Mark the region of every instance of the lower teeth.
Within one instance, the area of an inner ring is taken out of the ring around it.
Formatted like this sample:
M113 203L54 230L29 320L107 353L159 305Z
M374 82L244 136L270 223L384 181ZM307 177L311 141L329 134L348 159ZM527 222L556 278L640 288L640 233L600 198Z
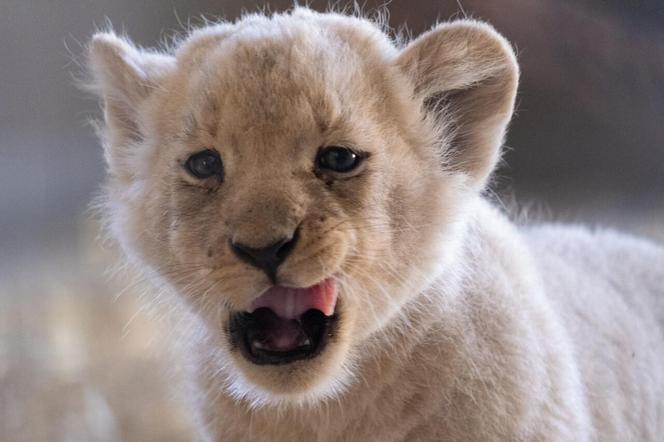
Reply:
M268 345L264 344L261 340L255 339L251 342L251 346L255 349L260 350L274 351L275 350ZM297 345L292 349L299 349L303 347L307 347L311 345L311 341L309 338L305 338L302 342L297 343Z
M256 340L255 339L252 343L252 347L253 347L256 349L263 350L267 349L267 347L263 345L260 341Z

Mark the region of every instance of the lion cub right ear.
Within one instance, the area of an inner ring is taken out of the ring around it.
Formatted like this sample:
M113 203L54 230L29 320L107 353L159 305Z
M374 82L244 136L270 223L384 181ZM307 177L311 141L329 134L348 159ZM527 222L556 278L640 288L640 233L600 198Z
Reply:
M144 135L141 125L140 111L147 98L158 88L165 77L174 69L175 59L171 56L139 49L129 42L111 33L95 33L89 46L88 63L92 78L90 89L101 98L104 106L104 116L109 144L107 156L113 170L113 157L118 153L113 151L143 139Z
M442 126L449 140L443 153L447 166L465 174L471 186L478 189L484 186L498 159L506 128L513 111L519 74L519 70L513 50L507 41L490 26L484 23L470 20L461 20L437 26L413 41L403 49L397 60L398 67L411 79L414 97L419 100L425 113Z

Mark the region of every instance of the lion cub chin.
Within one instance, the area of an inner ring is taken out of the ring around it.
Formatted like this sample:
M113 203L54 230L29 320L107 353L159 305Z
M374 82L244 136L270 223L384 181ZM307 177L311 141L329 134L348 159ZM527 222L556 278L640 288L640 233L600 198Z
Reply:
M249 15L236 22L198 28L168 51L144 50L110 32L95 34L88 50L93 89L104 103L103 143L109 171L105 204L109 226L133 264L160 279L162 291L172 292L195 333L183 335L193 367L193 394L203 438L222 440L308 441L313 440L654 440L664 432L664 357L662 325L664 251L656 246L614 234L551 226L519 231L480 196L495 165L514 106L519 72L512 46L489 25L469 19L440 24L407 44L398 44L370 20L296 7L291 12L269 16Z

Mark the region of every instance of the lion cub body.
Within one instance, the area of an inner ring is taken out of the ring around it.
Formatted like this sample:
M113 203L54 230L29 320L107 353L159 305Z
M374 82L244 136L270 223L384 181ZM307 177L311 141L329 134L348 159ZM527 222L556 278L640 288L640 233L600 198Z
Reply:
M376 25L364 19L300 9L270 17L257 15L196 30L171 53L144 51L108 32L96 35L89 50L94 89L103 100L105 112L104 140L109 170L106 207L110 228L133 263L163 280L162 290L177 296L196 333L183 335L192 367L192 391L203 439L267 441L600 440L656 440L664 431L664 347L662 333L664 291L664 251L655 245L615 234L553 226L518 229L480 195L496 162L514 103L519 72L512 48L489 25L468 20L444 24L399 47ZM338 288L335 316L339 320L324 349L314 357L284 364L251 363L231 338L231 317L250 310L253 301L276 283L301 290L332 279ZM297 231L297 244L270 279L231 251L236 240L257 249ZM364 161L353 171L321 170L317 158L328 145L359 152ZM216 176L203 178L187 171L188 158L201 152L214 152L218 159Z

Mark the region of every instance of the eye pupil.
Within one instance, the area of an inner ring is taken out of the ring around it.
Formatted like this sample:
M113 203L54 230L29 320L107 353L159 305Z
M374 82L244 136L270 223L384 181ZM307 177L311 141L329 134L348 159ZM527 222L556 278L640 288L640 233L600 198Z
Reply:
M326 147L318 154L317 166L321 169L325 169L343 173L344 172L348 172L356 168L360 163L362 158L350 149L343 147Z
M223 167L221 159L218 153L212 150L204 150L189 157L186 162L185 166L190 173L197 178L207 178L213 176L217 176L222 177Z

